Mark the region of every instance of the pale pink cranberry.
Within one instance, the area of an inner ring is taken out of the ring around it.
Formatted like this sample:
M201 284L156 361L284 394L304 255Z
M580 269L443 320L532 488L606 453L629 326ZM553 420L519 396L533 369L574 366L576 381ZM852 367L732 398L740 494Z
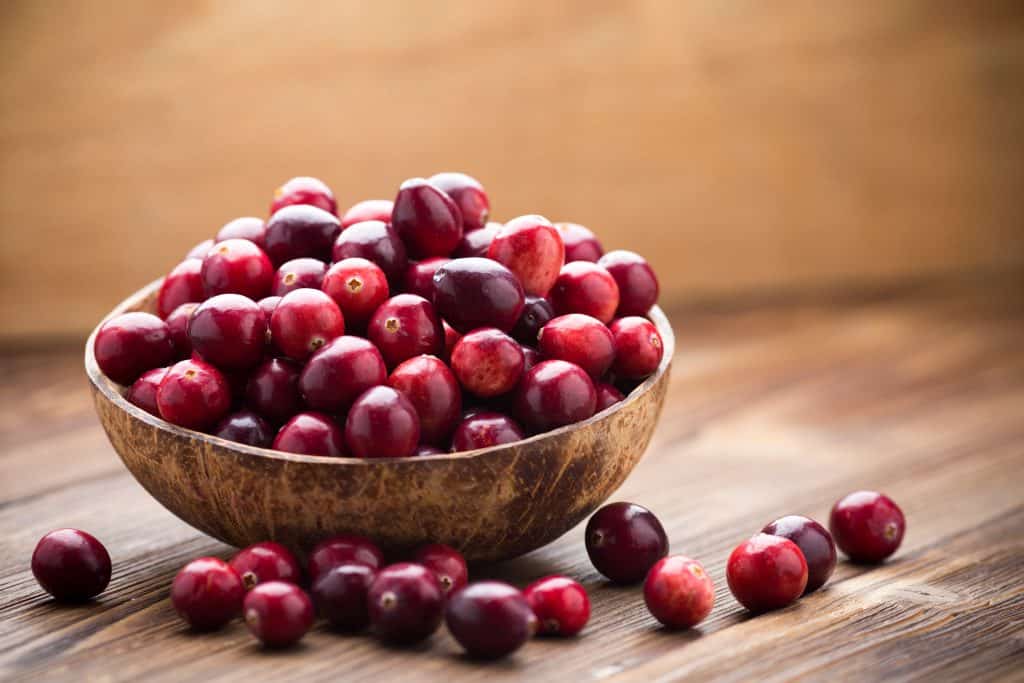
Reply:
M488 256L504 265L516 275L527 295L544 297L554 285L564 264L564 245L558 232L546 218L536 215L525 215L507 222L495 235L488 249Z

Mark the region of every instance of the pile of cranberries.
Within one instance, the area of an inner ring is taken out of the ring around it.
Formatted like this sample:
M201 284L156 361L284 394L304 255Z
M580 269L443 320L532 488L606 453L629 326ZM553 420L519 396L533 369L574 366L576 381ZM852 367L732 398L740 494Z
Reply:
M290 180L275 191L268 220L249 216L230 221L171 270L158 290L154 315L135 311L106 320L95 337L95 359L106 377L127 387L127 400L171 423L250 445L319 456L401 457L484 448L583 420L623 399L623 393L657 370L664 351L658 330L645 316L658 299L658 280L645 259L630 251L605 252L591 230L574 223L552 223L540 215L524 215L502 224L488 221L490 201L481 184L464 173L443 173L402 183L394 200L364 200L339 215L334 193L321 181L303 176Z

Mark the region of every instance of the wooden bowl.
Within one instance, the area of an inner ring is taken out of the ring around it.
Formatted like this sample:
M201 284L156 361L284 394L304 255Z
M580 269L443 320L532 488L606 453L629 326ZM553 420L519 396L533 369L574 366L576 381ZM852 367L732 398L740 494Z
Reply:
M173 425L130 404L122 395L124 389L104 376L93 359L94 331L86 344L85 362L98 415L110 441L131 473L153 497L189 525L238 548L263 540L275 540L303 552L325 537L342 532L366 535L387 549L404 549L428 542L442 542L460 549L470 561L494 561L515 557L553 541L591 513L618 488L642 456L650 440L665 397L674 345L673 333L662 311L656 307L650 314L664 341L664 358L658 370L623 401L585 421L512 443L465 453L416 458L369 460L298 455L247 446ZM131 311L154 311L158 280L126 299L109 316Z

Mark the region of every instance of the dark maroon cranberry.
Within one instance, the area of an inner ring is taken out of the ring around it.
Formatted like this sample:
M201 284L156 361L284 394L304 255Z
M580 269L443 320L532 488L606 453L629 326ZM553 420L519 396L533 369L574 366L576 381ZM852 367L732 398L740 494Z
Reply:
M262 360L267 336L267 323L266 318L259 306L249 298L236 294L221 294L208 299L192 312L187 328L191 348L205 360L223 369L243 369L252 367Z
M422 297L411 294L399 294L389 299L375 311L368 324L367 336L379 349L389 367L394 367L403 361L419 354L438 354L442 351L443 337L443 330L441 321L431 303Z
M159 318L149 313L133 312L119 315L103 323L96 335L94 345L94 357L101 371L114 382L128 386L145 371L167 365L175 359L175 351L167 324Z
M442 321L442 325L444 332L444 348L443 359L450 361L451 353L455 345L462 335L449 325L446 321Z
M275 273L272 288L272 295L282 296L298 288L309 288L320 289L328 266L323 261L313 258L305 257L290 260L282 264Z
M510 585L499 581L481 581L467 586L451 596L445 611L445 620L449 631L470 656L488 659L495 659L511 654L533 636L537 629L537 619L522 592Z
M170 313L165 320L167 324L177 359L183 359L191 356L193 349L188 333L188 325L193 312L201 305L193 302L183 304Z
M466 562L461 553L446 544L435 543L420 547L414 554L414 562L422 565L434 572L444 591L449 595L467 584L468 578L468 570Z
M299 176L290 179L275 190L269 213L274 214L286 207L294 205L307 205L315 207L331 214L337 215L337 205L333 192L324 182L316 178Z
M488 256L506 266L519 279L526 295L545 297L555 283L564 264L564 247L559 233L546 218L536 215L524 215L509 221L495 234L488 251Z
M343 534L332 537L318 543L310 553L307 566L311 579L315 581L321 576L335 567L353 563L366 565L376 571L384 565L384 556L380 549L370 540L360 536Z
M538 620L538 634L567 637L576 635L584 628L590 617L590 600L583 586L574 580L564 576L552 575L535 581L524 590L524 595Z
M385 383L388 373L383 359L377 348L368 340L353 336L342 336L334 339L312 356L301 373L299 387L307 405L316 410L341 414L345 413L358 396L369 388Z
M275 424L281 424L305 408L298 386L298 382L301 370L300 366L288 360L275 358L265 361L255 369L249 378L245 390L246 404L254 411Z
M341 219L341 224L343 230L356 223L368 221L381 221L390 224L393 205L392 200L380 199L372 199L359 202L347 210Z
M615 360L612 369L617 377L625 379L642 379L654 373L660 365L664 350L660 334L652 322L640 316L629 316L613 321L609 329L614 340Z
M576 313L589 315L608 325L613 318L620 299L617 283L606 270L596 264L583 261L565 263L549 295L550 300L557 315Z
M245 592L241 578L231 566L222 560L214 557L204 557L189 562L176 576L171 585L171 602L177 613L197 631L208 631L221 628L241 613Z
M343 430L329 416L314 412L303 412L292 417L277 434L272 445L273 449L291 453L332 457L342 457L346 455Z
M295 644L310 630L315 618L315 612L311 598L296 584L279 581L269 581L258 585L245 596L243 604L243 613L244 619L251 633L267 647L286 647Z
M275 432L265 420L254 412L247 410L240 410L227 416L221 420L212 432L215 436L235 442L262 448L269 448L274 440Z
M436 174L429 179L430 183L441 190L450 197L458 208L465 232L480 229L486 225L490 212L489 200L483 187L477 180L466 174L457 172L445 172Z
M272 315L278 304L282 298L281 296L272 296L274 295L261 298L257 303L264 314L268 324Z
M263 249L265 245L266 226L262 219L255 217L240 217L226 223L218 232L215 239L217 243L232 239L247 239Z
M573 223L562 222L553 224L559 230L565 249L565 262L581 261L596 262L603 255L603 248L593 232L581 225Z
M380 386L369 389L357 398L348 414L345 425L345 440L354 457L365 458L384 458L407 457L412 455L418 443L420 434L419 418L411 402L402 394L388 386Z
M185 256L185 260L193 258L197 258L201 260L206 256L215 243L213 239L206 239L192 247Z
M727 579L729 587L737 601L752 612L761 612L783 607L795 601L803 594L808 578L807 564L801 551L793 542L785 538L761 533L742 543L734 549L727 562Z
M434 301L441 316L459 332L464 333L480 327L495 327L506 332L512 329L522 313L524 302L524 295L522 287L515 275L502 265L490 259L474 258L455 259L439 268L434 277L435 292Z
M523 372L524 374L538 364L542 359L540 352L531 346L521 345L521 349L524 355L524 359Z
M338 305L345 317L347 325L356 330L364 330L371 316L390 296L389 285L384 271L374 263L364 258L353 257L344 259L333 264L326 273L321 287Z
M228 563L238 574L247 590L259 584L271 581L281 581L298 584L302 581L301 569L295 556L284 546L276 542L266 541L249 546L238 552Z
M511 333L513 337L524 344L531 345L537 345L539 332L549 321L555 317L553 308L548 300L542 297L526 296L523 310Z
M341 310L331 297L319 290L306 288L293 291L281 298L270 319L271 340L275 347L290 358L301 361L308 358L331 340L344 334L345 322Z
M547 360L538 364L525 374L519 386L516 399L517 413L528 429L536 433L585 420L595 413L597 400L595 386L587 373L577 365L562 360Z
M157 315L165 319L178 307L186 303L197 303L202 301L206 298L204 285L201 274L202 260L190 258L175 266L165 278L159 290L157 300Z
M649 610L656 619L668 628L681 629L696 626L710 614L714 604L714 589L712 581L700 562L680 555L662 558L649 570L644 583L644 599Z
M451 366L455 375L466 390L480 397L493 397L507 393L516 387L523 373L524 357L521 345L506 334L495 328L481 328L468 333L456 343L451 355Z
M466 232L452 254L452 258L481 257L486 257L491 243L494 237L503 224L495 222L488 222L485 227Z
M408 261L406 249L400 237L390 225L381 221L364 221L348 227L335 241L332 254L335 262L350 258L364 258L376 264L385 274L392 285L401 284Z
M421 177L403 181L395 200L391 220L393 228L405 243L411 255L422 258L433 256L448 256L458 244L463 234L462 217L458 208L448 195Z
M888 497L875 491L857 491L842 498L832 508L829 527L837 545L853 562L879 563L894 553L900 545L904 535L906 524L902 510Z
M231 393L227 379L218 369L206 362L194 358L180 361L169 368L158 388L156 398L160 416L169 422L189 429L204 430L215 425L231 408Z
M435 445L445 443L460 419L462 404L462 395L457 381L451 370L437 357L424 354L408 359L397 366L388 379L388 384L403 394L413 405L419 417L420 425L420 438L422 442Z
M341 230L340 220L333 214L311 205L293 205L285 207L274 213L268 221L265 241L267 254L274 264L282 264L293 259L308 257L325 261L329 260L334 242Z
M434 286L433 277L439 267L452 260L445 257L433 257L417 262L410 262L404 276L404 290L408 293L416 294L429 300L433 299Z
M311 593L320 614L333 627L340 630L353 632L363 630L369 625L368 602L368 590L376 574L376 570L364 564L356 563L347 563L333 567L320 575L312 584Z
M616 387L604 382L599 382L594 385L597 393L597 412L600 412L625 399L625 396Z
M71 602L88 600L100 594L109 584L112 569L109 555L103 544L90 534L79 530L66 528L52 531L43 536L37 544L31 558L31 567L33 574L40 586L57 600Z
M612 365L616 353L612 332L600 321L590 316L581 314L567 314L554 318L543 327L538 337L538 347L543 358L564 360L578 365L595 379L602 376Z
M145 371L128 389L124 397L131 403L151 414L159 417L159 411L156 401L156 393L160 383L167 372L168 368L164 367Z
M668 554L669 545L667 536L659 520L650 510L639 505L626 502L618 502L603 506L588 521L585 534L586 549L593 565L602 574L614 583L629 584L641 581L656 562Z
M525 438L525 434L520 426L512 419L501 413L485 411L478 411L464 418L455 431L452 442L452 452L458 452L469 451L514 442Z
M258 246L248 240L233 239L215 244L203 261L201 271L206 296L228 293L239 294L256 300L269 294L273 278L274 270L269 258Z
M446 452L437 447L421 443L413 453L411 457L426 457L446 454Z
M445 593L433 572L419 564L407 563L397 563L380 570L368 590L368 607L371 626L376 635L387 641L402 644L411 644L425 639L434 633L441 622L445 603Z
M659 286L657 278L647 261L636 253L624 250L616 250L607 253L598 260L598 265L606 269L617 283L620 296L618 309L616 313L617 317L645 315L658 300Z
M798 515L788 515L771 522L762 529L762 533L779 536L793 541L800 549L804 556L808 566L808 579L804 594L812 592L825 584L835 569L837 557L836 548L831 535L823 526L811 519Z

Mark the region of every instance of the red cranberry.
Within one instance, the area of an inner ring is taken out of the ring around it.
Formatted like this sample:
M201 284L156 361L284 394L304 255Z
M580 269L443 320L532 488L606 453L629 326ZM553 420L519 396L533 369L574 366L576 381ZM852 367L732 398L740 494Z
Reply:
M248 240L230 239L215 245L203 260L201 271L206 296L228 293L240 294L255 300L269 294L273 278L273 267L267 255L257 246Z
M606 269L617 283L620 296L616 317L639 315L645 315L656 302L659 294L659 286L657 278L647 261L636 253L624 250L615 250L604 255L597 261L598 265Z
M596 264L583 261L569 262L563 267L549 296L555 312L559 315L578 313L589 315L606 324L612 320L619 303L620 297L617 284L608 272Z
M243 613L246 624L252 634L267 647L285 647L295 644L309 631L316 617L312 601L306 593L295 584L281 581L269 581L258 585L245 596L243 604Z
M187 330L192 349L209 362L223 369L242 369L251 367L262 361L267 334L267 321L260 307L249 298L236 294L221 294L206 300L192 313Z
M832 537L824 527L815 521L799 515L789 515L771 522L762 529L762 533L783 537L793 541L803 554L808 566L808 578L804 594L810 593L824 585L832 574L836 565L836 549Z
M214 245L214 239L206 239L192 247L186 255L185 260L193 258L197 258L201 260L207 255L209 251Z
M328 261L332 251L332 246L341 229L340 220L333 214L314 206L304 205L292 205L283 208L274 213L268 221L265 241L267 254L275 264L282 264L290 260L305 257L315 258L324 261Z
M276 425L282 423L305 408L298 386L298 382L301 370L298 365L288 360L275 358L266 361L254 370L247 383L245 393L247 406Z
M526 296L523 310L511 333L513 337L524 344L531 345L537 345L539 332L551 319L555 317L553 308L548 300L542 297Z
M888 496L872 491L857 491L842 498L832 508L829 527L837 545L853 562L879 563L894 553L902 542L906 524L902 511Z
M542 359L540 352L531 346L521 345L521 349L524 355L524 361L523 372L524 374L538 364Z
M131 403L151 414L159 417L159 411L156 401L156 393L160 383L167 372L168 368L164 367L145 371L128 389L124 397Z
M215 242L221 242L231 239L247 239L263 249L265 245L266 226L264 221L256 217L241 217L230 221L221 228L216 235Z
M793 542L785 538L761 533L742 543L734 549L727 562L727 579L729 587L738 602L752 612L761 612L786 606L798 599L804 592L808 576L807 564L801 551Z
M446 452L437 447L421 443L412 454L412 457L427 457L437 455L444 455Z
M451 356L451 365L455 375L465 389L480 397L492 397L507 393L516 387L523 373L524 357L520 344L504 333L494 328L480 328L465 335L455 344Z
M375 310L388 299L390 294L388 282L384 271L374 263L364 258L353 257L344 259L332 265L325 275L321 288L336 302L343 313L347 324L356 329L363 330Z
M117 316L103 323L96 336L94 344L94 357L101 371L114 382L128 386L145 371L167 365L174 360L175 351L167 324L159 318L149 313L133 312Z
M411 294L399 294L389 299L375 311L368 324L367 336L379 349L389 367L393 367L407 359L420 354L437 354L441 352L443 341L443 330L441 322L432 304L422 297Z
M158 387L156 399L161 417L174 424L190 429L203 430L214 425L229 411L231 404L231 393L227 379L216 367L197 359L186 359L171 366Z
M414 562L420 564L434 572L445 593L450 595L460 588L466 585L468 578L468 570L466 562L461 553L447 545L438 543L422 546L414 553Z
M494 237L503 224L489 221L485 227L465 232L452 254L452 258L481 257L486 257L491 243Z
M274 214L286 207L294 205L308 205L316 207L331 214L337 214L337 205L333 192L323 181L312 177L294 177L276 189L269 213Z
M573 223L562 222L553 224L561 235L565 250L565 262L582 261L597 262L603 253L603 248L593 232L581 225Z
M381 354L373 344L363 338L351 336L342 336L334 339L312 356L301 373L299 387L307 405L316 410L334 413L345 413L356 398L367 389L385 383L387 376L387 371Z
M182 304L169 314L165 320L170 334L176 357L182 359L191 356L193 349L188 333L188 325L194 311L198 308L200 304L192 302Z
M585 371L575 364L559 360L548 360L538 364L525 374L520 384L516 400L516 407L520 418L531 431L541 432L588 419L596 410L596 392L592 381Z
M372 199L359 202L347 210L341 219L341 224L343 230L356 223L367 221L381 221L390 224L393 205L392 200L378 199Z
M617 377L627 379L642 379L654 373L660 365L664 350L660 334L652 322L645 318L636 315L614 320L610 327L611 335L614 339L615 359L612 369Z
M452 442L452 452L458 452L469 451L513 442L521 440L526 437L523 430L514 420L501 413L485 411L479 411L465 417L455 430Z
M310 577L315 581L329 571L338 566L354 563L366 565L376 571L384 565L384 557L381 551L373 542L366 538L354 535L338 535L319 542L310 553L308 559L308 569Z
M429 638L440 624L445 604L445 593L433 572L421 565L410 563L397 563L380 570L368 590L368 607L371 626L376 634L384 640L397 643L413 643Z
M231 566L222 560L212 557L204 557L191 561L176 575L171 587L171 602L177 613L195 630L208 631L221 628L241 612L245 591L241 578Z
M618 389L608 383L599 382L594 385L597 393L597 412L600 412L625 399L625 397Z
M171 312L183 304L193 302L201 302L206 298L201 271L203 260L190 258L175 266L166 277L160 287L157 298L157 315L162 318L167 319Z
M471 584L451 595L445 613L445 620L449 631L470 656L489 659L496 659L510 654L521 647L537 631L537 619L522 592L510 585L500 581L483 581Z
M444 444L461 417L462 398L458 383L451 370L437 357L429 355L420 355L409 359L397 366L388 379L388 384L403 394L413 405L419 417L420 425L420 438L423 443Z
M525 215L507 222L495 235L488 251L488 256L509 268L519 279L527 295L545 296L553 286L564 264L564 247L559 233L546 218L536 215Z
M538 347L544 358L564 360L578 365L594 378L600 377L611 367L616 352L612 332L598 320L590 316L582 314L567 314L554 318L542 328L538 337Z
M269 448L274 440L275 433L269 424L260 416L250 410L241 410L227 416L220 421L213 431L215 436L235 442L262 448Z
M237 553L229 563L241 578L246 589L251 589L258 584L273 581L281 581L297 584L301 582L301 569L294 555L284 546L276 542L266 541L249 546Z
M346 228L336 240L333 247L333 260L337 262L350 258L364 258L376 264L384 272L391 283L400 283L408 262L406 249L400 237L390 225L381 221L363 221Z
M281 296L300 288L309 288L320 289L327 269L326 263L314 258L304 257L288 261L281 265L275 273L272 288L273 295Z
M490 211L489 199L482 185L477 180L466 174L457 172L445 172L436 174L429 179L430 183L441 190L453 200L459 211L465 232L480 229L486 225Z
M404 276L404 287L406 292L421 296L432 301L434 289L433 277L439 267L452 260L445 257L434 257L417 262L410 262Z
M445 337L443 358L450 361L451 353L455 345L462 335L449 325L446 321L442 321L442 325Z
M418 257L447 256L456 248L463 234L462 217L458 208L448 195L422 178L413 178L402 183L395 200L391 220L392 226L405 243L411 254Z
M354 457L368 458L406 457L412 455L418 443L420 434L419 418L414 407L404 395L388 386L378 386L365 391L353 404L345 422L345 440Z
M480 327L494 327L507 332L513 328L523 310L524 296L522 287L515 275L502 265L490 259L474 258L455 259L439 268L434 277L435 292L434 300L440 314L447 321L459 332L464 333Z
M76 529L58 529L43 536L37 544L31 558L31 569L39 585L57 600L71 602L88 600L100 594L108 586L111 576L111 560L103 544L90 534Z
M677 629L689 628L695 626L705 619L711 611L714 603L714 589L712 581L700 562L680 555L662 558L648 572L644 585L644 599L651 614L666 627Z
M260 299L257 303L263 312L268 323L268 325L273 312L282 298L281 296L276 296L272 295Z
M277 305L270 319L270 326L272 342L285 355L296 360L305 360L331 340L344 334L345 322L341 310L331 297L319 290L304 288L286 294Z
M279 431L272 444L273 449L291 453L332 457L344 457L346 454L344 446L344 437L342 429L328 416L321 413L311 412L303 412L292 417Z
M578 634L588 622L590 614L590 601L585 589L581 584L565 576L554 575L539 579L528 586L523 592L538 621L538 632L543 635L548 635L568 637Z
M652 566L667 555L669 547L667 536L659 520L650 510L639 505L626 502L618 502L603 506L588 521L585 534L586 548L591 561L595 568L614 583L623 584L635 583L643 580Z
M367 593L376 573L375 569L364 564L354 563L347 563L333 567L320 575L312 584L311 592L315 603L320 613L332 627L345 631L359 631L365 629L369 624Z

